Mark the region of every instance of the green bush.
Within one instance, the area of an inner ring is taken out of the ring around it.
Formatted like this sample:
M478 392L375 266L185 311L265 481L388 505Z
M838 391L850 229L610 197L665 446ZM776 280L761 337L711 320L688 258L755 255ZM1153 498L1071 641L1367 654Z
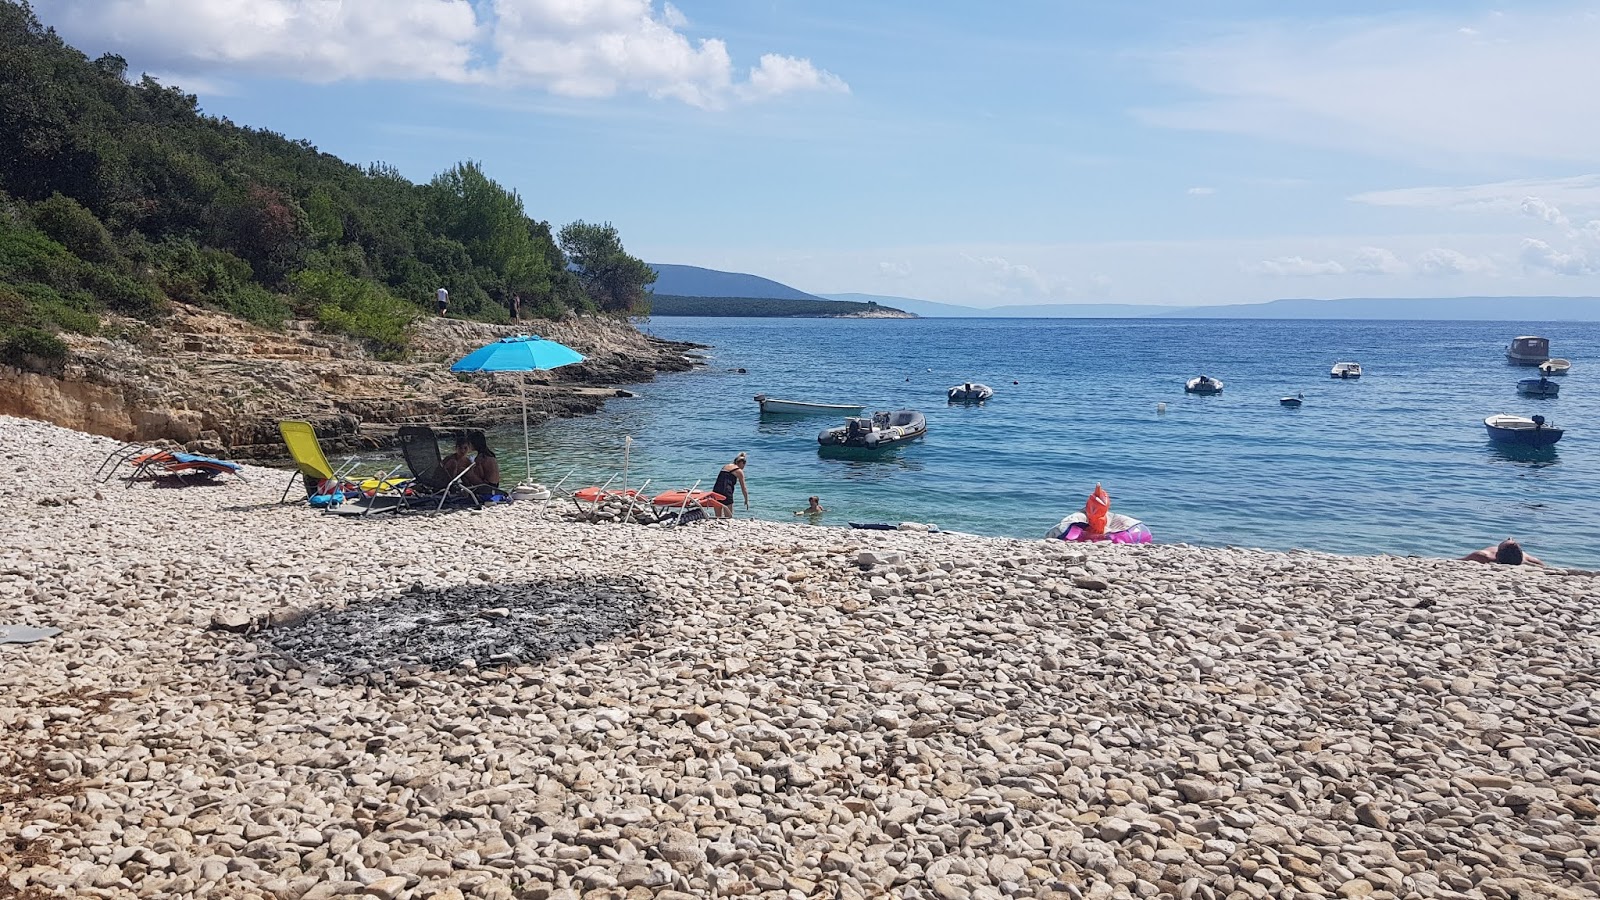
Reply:
M341 272L323 271L305 271L291 277L296 290L296 302L302 311L309 312L324 330L349 335L367 342L381 358L398 358L405 351L413 324L421 313L417 307L395 298L375 284Z
M110 234L95 215L76 201L57 192L33 207L33 223L45 235L60 244L81 259L97 263L110 263L117 260L118 255Z
M68 349L62 340L49 332L36 328L23 326L0 330L0 362L24 368L37 368L58 365L66 358Z

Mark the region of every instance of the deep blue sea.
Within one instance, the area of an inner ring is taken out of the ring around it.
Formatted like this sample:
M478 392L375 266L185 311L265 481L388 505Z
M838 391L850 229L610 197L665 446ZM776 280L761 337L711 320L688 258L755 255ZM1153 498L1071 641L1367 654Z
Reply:
M830 510L819 523L919 521L986 536L1039 537L1102 483L1118 511L1145 520L1159 542L1453 557L1512 535L1553 564L1600 569L1600 326L1586 323L1383 322L1218 320L816 320L667 318L645 326L653 335L711 345L707 368L637 387L638 398L611 401L599 416L549 422L535 429L534 476L550 485L570 475L564 487L601 482L622 468L624 436L632 436L628 484L651 478L650 489L710 485L720 465L747 451L753 516L790 521L812 493ZM927 437L877 460L827 458L819 454L814 436L832 420L762 418L752 398L758 392L783 398L921 410L930 423ZM1519 333L1549 336L1553 354L1574 360L1558 399L1529 400L1515 394L1515 381L1538 373L1506 364L1503 349ZM1509 453L1488 442L1482 418L1501 412L1543 415L1569 431L1557 448L1541 456ZM998 395L982 407L948 406L944 390L968 379L991 384ZM1201 372L1226 382L1220 397L1187 396L1182 383ZM520 435L496 436L509 474L520 468ZM1328 377L1333 362L1360 361L1365 377L1348 383ZM1303 408L1283 409L1279 397L1303 392Z

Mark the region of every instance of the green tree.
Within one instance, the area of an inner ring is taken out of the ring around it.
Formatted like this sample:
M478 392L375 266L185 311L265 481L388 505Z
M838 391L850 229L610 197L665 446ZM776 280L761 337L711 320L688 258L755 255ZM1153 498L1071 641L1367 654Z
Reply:
M539 232L525 214L521 196L486 177L478 163L467 160L438 175L430 183L428 197L430 222L439 232L463 245L474 267L480 271L477 280L504 295L498 298L503 304L514 291L535 302L550 293L550 268L547 253L539 242Z
M649 296L645 289L656 280L656 273L647 263L626 253L616 228L609 223L591 224L580 220L566 225L559 233L560 246L576 270L576 275L584 291L602 311L632 315L648 314Z

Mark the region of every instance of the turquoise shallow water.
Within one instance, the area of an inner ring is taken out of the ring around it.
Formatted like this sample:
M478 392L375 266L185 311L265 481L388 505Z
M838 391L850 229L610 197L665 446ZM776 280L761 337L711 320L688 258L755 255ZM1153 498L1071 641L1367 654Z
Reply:
M534 475L550 485L570 474L566 487L599 482L622 468L624 435L633 436L628 481L659 487L709 486L720 465L748 451L753 516L787 520L815 493L829 510L819 524L913 520L980 534L1037 538L1102 482L1118 511L1146 520L1159 542L1314 549L1335 552L1456 556L1512 534L1553 564L1600 568L1600 428L1600 327L1595 324L1128 320L805 320L657 318L646 328L655 335L711 345L709 368L637 387L638 399L612 401L599 416L545 423L534 431ZM928 437L878 460L828 459L818 453L814 435L832 421L761 418L751 396L759 392L778 397L921 409L929 421ZM1550 336L1553 353L1575 361L1558 400L1517 397L1514 382L1534 372L1506 365L1502 351L1513 335ZM1529 458L1490 445L1481 420L1500 412L1545 415L1569 432L1553 453ZM966 379L987 382L999 393L983 407L947 406L944 389ZM1182 382L1202 372L1226 381L1221 397L1186 397ZM520 434L496 435L510 482L520 469ZM1328 378L1333 362L1361 361L1367 375L1350 383ZM1303 391L1303 409L1280 408L1279 396Z

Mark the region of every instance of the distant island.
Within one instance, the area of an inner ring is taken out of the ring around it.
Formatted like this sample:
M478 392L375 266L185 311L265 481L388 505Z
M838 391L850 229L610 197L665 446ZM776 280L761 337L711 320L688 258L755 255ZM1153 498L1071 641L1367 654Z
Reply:
M918 318L914 314L873 302L846 302L818 299L786 299L751 297L684 296L656 294L651 298L650 313L653 317L697 316L712 317L842 318Z
M858 293L812 294L761 276L688 266L651 263L658 277L655 283L655 315L871 317L1067 318L1274 319L1545 321L1600 321L1600 297L1497 297L1288 299L1228 305L1089 303L1013 304L990 307L976 307L895 296ZM681 300L696 301L692 308L676 302ZM791 306L768 305L783 300Z

